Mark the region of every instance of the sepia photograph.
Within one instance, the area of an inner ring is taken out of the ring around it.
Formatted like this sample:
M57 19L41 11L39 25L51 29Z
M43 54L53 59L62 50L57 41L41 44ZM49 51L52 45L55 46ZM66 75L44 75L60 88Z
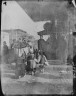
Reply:
M50 94L69 95L74 93L75 92L74 87L75 87L74 80L76 80L76 5L75 0L8 0L2 1L1 10L1 56L0 54L1 60L1 67L0 65L1 71L1 86L3 94L7 96L14 95L38 94Z

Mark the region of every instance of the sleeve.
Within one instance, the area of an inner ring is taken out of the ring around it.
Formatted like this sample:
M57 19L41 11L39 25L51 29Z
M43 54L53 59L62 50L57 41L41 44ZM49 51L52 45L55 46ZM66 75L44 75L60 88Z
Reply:
M44 55L45 61L46 63L47 61L47 60L45 56Z
M35 62L39 62L37 61L39 60L35 59L34 58Z
M39 56L38 59L38 64L40 62L41 58L41 56Z
M76 63L76 56L73 57L73 62Z

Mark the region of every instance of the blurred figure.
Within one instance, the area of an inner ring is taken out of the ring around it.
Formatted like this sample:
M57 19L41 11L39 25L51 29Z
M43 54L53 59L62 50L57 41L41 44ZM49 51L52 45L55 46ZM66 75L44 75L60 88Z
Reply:
M29 53L29 47L28 46L22 49L25 51L26 55Z
M36 48L34 51L35 58L38 59L38 50Z
M25 51L24 51L21 57L22 57L23 61L24 64L26 61L26 55Z
M73 57L73 91L75 94L76 90L75 91L76 85L75 87L76 83L75 85L76 82L76 53Z
M4 41L3 44L3 55L7 55L8 53L8 47L6 43L6 41Z
M67 59L67 63L70 65L72 65L73 61L70 55L69 55Z
M21 76L24 76L25 75L26 63L26 55L25 50L21 57L22 58L21 71Z
M16 39L13 39L13 41L11 45L11 49L14 48L14 44L16 43Z
M73 58L73 75L76 76L76 53Z
M4 41L3 44L3 59L4 63L8 63L8 54L9 50L8 47L6 43L6 41Z
M27 60L26 71L27 74L31 72L32 71L31 67L31 63L32 57L30 53L28 53L27 58Z
M36 70L36 65L37 59L36 59L34 54L32 54L31 66L32 70L32 74L36 75L35 74Z
M73 66L76 67L76 53L73 57Z
M33 53L33 48L34 47L30 46L29 51L31 53Z

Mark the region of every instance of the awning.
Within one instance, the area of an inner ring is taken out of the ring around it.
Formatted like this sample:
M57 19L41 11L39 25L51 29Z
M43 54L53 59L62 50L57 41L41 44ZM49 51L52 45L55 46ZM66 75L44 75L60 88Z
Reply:
M48 32L45 30L39 32L37 32L39 36L40 35L49 35L49 30Z

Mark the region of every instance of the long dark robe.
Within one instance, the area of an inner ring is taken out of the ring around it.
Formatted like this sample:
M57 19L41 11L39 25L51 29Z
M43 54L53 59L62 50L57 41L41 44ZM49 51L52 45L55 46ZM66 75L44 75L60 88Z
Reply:
M76 67L76 54L73 58L73 62L75 67Z
M27 63L26 70L27 72L31 71L31 64L30 59L31 61L32 57L30 54L27 58Z

